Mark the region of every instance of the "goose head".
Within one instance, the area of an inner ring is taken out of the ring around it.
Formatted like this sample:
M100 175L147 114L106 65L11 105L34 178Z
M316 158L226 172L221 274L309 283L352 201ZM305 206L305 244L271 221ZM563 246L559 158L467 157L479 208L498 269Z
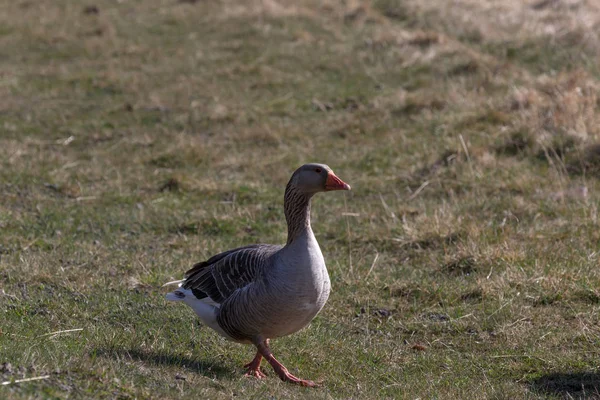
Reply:
M330 167L324 164L310 163L302 166L295 171L290 180L290 184L300 191L307 194L312 195L318 192L340 190L351 190L350 186L337 177Z

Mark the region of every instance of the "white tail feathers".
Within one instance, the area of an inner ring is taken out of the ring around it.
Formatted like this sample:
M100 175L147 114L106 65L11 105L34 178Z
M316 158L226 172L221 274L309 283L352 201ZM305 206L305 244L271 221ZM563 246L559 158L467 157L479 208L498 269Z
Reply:
M161 286L164 287L172 285L177 284L179 285L177 286L181 286L181 285L184 280L177 280L175 281L171 281L166 283Z
M175 290L174 292L170 292L165 296L167 300L172 301L184 301L186 297L186 293L182 290ZM162 287L168 286L176 284L180 287L181 287L184 280L176 280L178 281L173 281L165 283Z
M217 313L220 305L215 302L209 297L205 297L201 299L196 298L196 297L191 290L180 287L180 288L165 295L166 300L178 302L182 301L192 308L196 314L202 321L206 325L213 329L218 333L230 340L234 340L228 335L227 335L217 322Z

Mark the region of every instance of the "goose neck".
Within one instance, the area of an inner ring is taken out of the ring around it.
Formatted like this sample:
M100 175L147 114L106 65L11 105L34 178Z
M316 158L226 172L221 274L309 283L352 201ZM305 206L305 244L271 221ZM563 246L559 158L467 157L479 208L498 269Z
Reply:
M287 245L291 244L294 240L306 232L311 231L310 220L311 199L312 195L300 191L289 183L286 188L284 200L284 211L288 229L288 234Z

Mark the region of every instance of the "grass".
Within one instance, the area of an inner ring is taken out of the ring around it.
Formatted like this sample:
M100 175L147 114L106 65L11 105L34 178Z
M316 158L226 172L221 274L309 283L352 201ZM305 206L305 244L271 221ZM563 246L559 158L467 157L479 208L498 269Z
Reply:
M459 398L600 398L599 244L598 67L600 10L584 2L501 2L389 0L372 2L212 1L153 0L120 2L20 1L0 5L0 382L49 375L49 379L0 386L1 398ZM251 348L227 342L197 322L189 308L165 303L163 283L176 279L193 263L230 247L259 242L284 243L285 229L281 204L285 184L294 168L308 161L326 162L354 191L317 196L313 206L313 226L327 261L334 289L326 307L307 329L272 343L275 354L299 376L324 382L319 389L298 388L279 381L268 368L265 382L245 378L241 366L253 356Z

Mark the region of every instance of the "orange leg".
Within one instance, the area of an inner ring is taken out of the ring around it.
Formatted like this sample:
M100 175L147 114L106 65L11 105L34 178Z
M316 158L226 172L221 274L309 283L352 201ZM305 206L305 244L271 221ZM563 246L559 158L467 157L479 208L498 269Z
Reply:
M267 376L260 370L260 366L263 356L257 351L256 355L252 361L244 366L244 368L247 368L247 371L245 375L246 376L259 378L258 379L264 378Z
M261 354L271 365L280 378L284 381L296 384L303 386L311 387L315 387L317 385L312 381L308 380L304 380L296 377L289 372L286 367L276 360L272 354L268 346L268 340L264 342L257 345L258 351L256 359Z

